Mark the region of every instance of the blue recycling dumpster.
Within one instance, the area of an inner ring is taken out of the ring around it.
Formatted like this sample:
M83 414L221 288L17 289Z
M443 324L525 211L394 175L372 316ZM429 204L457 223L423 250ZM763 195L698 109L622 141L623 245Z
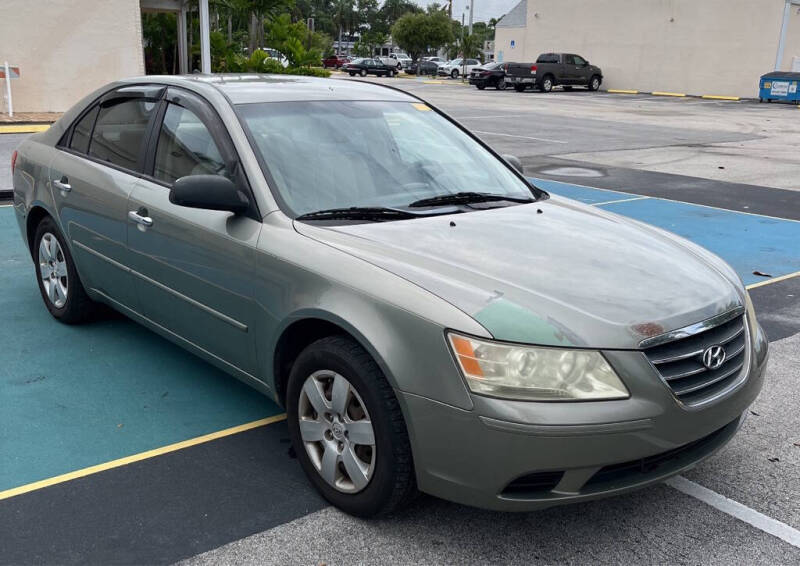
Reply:
M775 71L763 75L760 80L759 100L770 102L773 100L779 100L800 103L800 91L797 89L800 84L800 73L794 72L785 72Z

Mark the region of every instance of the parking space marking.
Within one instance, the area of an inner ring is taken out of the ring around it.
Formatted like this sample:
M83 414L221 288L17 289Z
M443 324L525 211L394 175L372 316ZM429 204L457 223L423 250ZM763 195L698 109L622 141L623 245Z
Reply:
M652 196L648 196L648 199L665 201L701 207L747 215L789 222L800 223L800 220L750 212L719 207L710 205L695 203L690 203L665 197ZM529 177L532 182L538 186L540 185L551 184L563 186L568 189L576 187L593 191L603 191L609 193L623 194L634 196L642 196L635 193L629 193L622 190L615 190L561 181ZM575 198L565 194L568 198Z
M524 136L492 132L485 131L471 130L475 133L487 135L492 135L496 136L507 137L540 141L551 143L567 144L569 142L561 140L557 140L545 138L534 137L530 136Z
M795 547L800 548L800 531L788 525L728 498L681 476L676 476L664 482L671 487L685 494L695 498L717 509L762 531L781 539Z
M532 178L533 183L557 195L578 200L586 204L598 206L675 233L690 240L719 255L734 268L748 288L765 285L793 277L800 267L800 258L795 250L800 239L800 221L673 200L621 192L554 181ZM776 275L768 281L754 274L755 270Z
M627 202L641 200L645 200L651 197L645 196L639 196L625 199L618 199L612 200L596 203L591 203L592 206L600 206L609 204L614 203Z
M107 470L123 466L214 440L285 420L287 415L283 413L225 429L136 454L70 472L9 489L0 492L0 501L19 495L61 483L95 474Z
M757 283L751 284L747 286L748 289L752 289L764 286L793 278L800 277L800 271L795 272L765 280Z

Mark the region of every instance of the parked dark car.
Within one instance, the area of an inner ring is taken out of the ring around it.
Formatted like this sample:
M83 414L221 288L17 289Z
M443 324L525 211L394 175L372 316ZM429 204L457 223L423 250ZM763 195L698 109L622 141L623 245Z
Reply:
M386 76L393 77L397 72L396 68L388 66L379 59L361 58L348 63L342 67L343 71L347 72L352 76L359 75L363 77L372 74L379 76Z
M507 87L506 76L506 66L513 63L506 62L493 62L480 67L473 69L469 77L469 84L476 86L480 91L488 87L494 87L499 90L503 90Z
M332 55L322 60L323 68L333 68L338 69L342 67L351 61L349 57L341 55Z
M547 53L539 55L535 63L509 63L506 72L506 81L520 92L529 87L538 89L543 92L550 92L554 86L561 86L566 90L571 90L573 86L584 86L591 90L598 90L602 82L603 76L600 68L591 64L580 55L561 53Z
M412 63L405 71L409 74L413 74L422 76L424 75L433 76L437 75L439 65L437 62L421 60Z

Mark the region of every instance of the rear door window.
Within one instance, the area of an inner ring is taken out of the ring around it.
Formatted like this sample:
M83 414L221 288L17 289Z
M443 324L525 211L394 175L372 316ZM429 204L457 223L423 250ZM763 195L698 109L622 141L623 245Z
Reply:
M101 105L89 147L89 155L125 169L136 170L144 139L147 133L149 121L158 105L157 101L140 98L112 100L108 103Z
M69 147L74 150L83 154L87 153L94 124L100 107L96 106L84 115L84 116L74 127Z

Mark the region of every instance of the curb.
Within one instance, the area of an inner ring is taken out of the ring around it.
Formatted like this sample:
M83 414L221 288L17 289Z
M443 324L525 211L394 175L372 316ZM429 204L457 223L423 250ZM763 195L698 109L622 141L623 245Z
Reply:
M45 131L50 128L50 124L0 124L0 134L25 133L33 133Z
M710 100L731 101L753 101L757 99L751 98L740 97L732 96L703 94L705 95L695 95L677 92L659 91L655 91L649 92L645 91L622 89L607 89L606 92L613 94L641 94L645 95L658 96L682 98L697 98Z

